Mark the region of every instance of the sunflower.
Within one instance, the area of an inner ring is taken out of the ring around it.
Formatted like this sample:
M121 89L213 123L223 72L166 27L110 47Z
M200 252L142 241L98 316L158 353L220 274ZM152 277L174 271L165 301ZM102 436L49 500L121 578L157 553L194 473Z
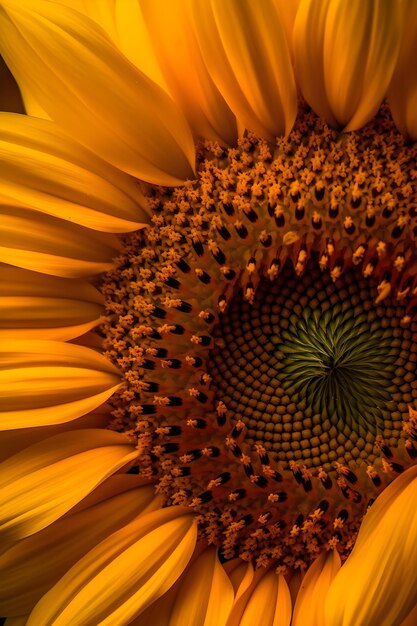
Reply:
M0 112L3 240L0 247L2 384L0 491L0 611L9 626L412 626L417 621L417 464L417 170L417 75L416 70L417 6L414 0L174 0L0 0L0 51L19 86L27 114Z

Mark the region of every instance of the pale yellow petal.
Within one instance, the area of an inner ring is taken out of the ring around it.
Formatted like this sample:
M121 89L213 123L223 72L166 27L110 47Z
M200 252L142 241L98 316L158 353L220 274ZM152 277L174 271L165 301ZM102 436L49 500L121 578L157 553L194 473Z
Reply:
M13 111L19 113L23 113L24 109L21 95L17 84L13 76L1 56L0 57L0 110L5 111Z
M217 549L208 547L195 561L188 569L181 579L180 588L173 607L168 626L210 626L214 624L221 626L225 626L233 601L233 587L217 556Z
M216 85L240 123L247 128L268 139L290 132L296 116L296 91L289 49L281 16L274 0L263 0L261 6L251 0L215 0L208 2L193 1L193 12L197 36L205 63Z
M96 325L103 310L103 297L93 286L86 282L63 279L0 264L0 342L7 339L37 339L68 340L83 334Z
M189 510L176 507L170 507L140 517L107 538L77 562L37 604L29 617L28 626L97 626L113 626L117 624L127 624L170 588L182 573L192 554L196 540L196 525Z
M20 208L2 207L0 217L2 225L0 237L0 262L39 272L58 276L75 278L88 276L108 270L112 267L112 261L120 248L120 242L115 235L94 231L38 212Z
M415 505L417 494L417 466L413 466L393 481L377 499L365 516L353 551L336 576L330 587L326 601L326 626L399 626L417 603L417 509Z
M227 622L227 626L290 626L292 609L290 594L287 583L282 575L278 575L272 570L265 572L258 569L250 585L233 608L231 613Z
M173 98L184 112L195 136L211 139L229 145L235 144L237 140L236 120L234 116L209 74L203 59L193 27L188 0L180 0L174 3L168 3L164 0L139 0L141 8L147 24L156 55Z
M0 533L2 549L6 549L10 545L41 530L62 516L106 478L136 458L138 453L122 434L106 430L87 429L59 434L27 448L0 464Z
M1 401L0 424L2 430L29 427L51 425L72 420L92 411L105 402L120 385L120 376L117 369L102 355L96 351L85 347L63 342L36 340L28 341L4 340L1 345L0 395Z
M293 617L291 622L292 626L324 626L324 610L326 595L332 581L339 570L341 565L340 557L337 551L333 550L324 553L317 558L309 568L303 580L295 602Z
M130 63L117 49L103 30L93 21L75 9L43 0L37 0L35 4L29 0L3 0L0 12L0 42L1 50L12 71L22 76L30 91L49 116L63 127L65 131L109 162L128 173L153 183L168 185L178 184L195 175L193 171L195 154L192 136L184 117L164 91Z
M39 599L82 557L104 539L130 522L140 514L145 514L162 507L162 499L154 495L153 485L143 486L138 476L125 475L111 477L96 489L92 495L99 491L102 485L107 485L107 497L76 512L70 511L67 515L36 534L24 539L0 556L0 577L4 582L0 589L0 613L4 615L17 615L30 612Z
M133 63L152 80L162 88L168 92L168 88L160 67L154 52L150 34L146 26L139 0L115 0L116 42L118 46L127 57Z
M145 209L146 203L138 187L136 187L136 198L131 198L132 184L130 177L120 172L117 176L117 182L113 183L108 179L108 170L113 169L92 154L87 166L79 164L88 152L62 133L53 122L21 115L2 113L0 117L0 181L1 185L0 200L1 205L29 208L93 229L106 232L122 232L136 230L149 220ZM122 189L125 182L126 190Z
M413 0L403 0L404 13L403 20L403 31L398 59L388 91L388 100L395 123L404 136L413 141L417 141L417 65L416 61L417 55L417 3Z
M305 98L312 108L332 126L352 130L358 129L375 115L384 97L392 75L398 54L401 34L401 10L398 2L390 2L354 0L301 0L294 28L294 47L297 79Z

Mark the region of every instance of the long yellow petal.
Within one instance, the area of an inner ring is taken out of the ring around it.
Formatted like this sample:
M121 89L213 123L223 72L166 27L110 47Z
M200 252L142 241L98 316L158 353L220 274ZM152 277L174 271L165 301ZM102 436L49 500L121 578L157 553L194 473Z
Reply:
M292 609L291 599L287 583L282 575L278 575L272 570L265 572L258 569L250 585L233 608L226 626L290 626Z
M188 569L181 579L180 588L173 607L168 626L225 626L233 601L233 587L217 556L217 549L208 547L195 561Z
M62 516L106 478L136 458L137 452L123 435L106 430L87 429L60 434L29 447L0 464L0 533L2 549L6 549L10 545L41 530Z
M137 229L149 219L144 209L146 203L139 188L134 189L130 177L120 172L108 172L113 168L64 135L53 122L21 115L2 113L0 117L0 162L1 204L29 208L100 231L109 232L123 232Z
M352 130L360 128L376 113L386 93L397 59L401 34L401 12L400 3L371 0L364 2L360 0L301 0L294 27L294 47L297 79L305 98L312 108L332 126Z
M351 554L336 576L329 590L326 602L326 626L399 626L417 603L417 510L415 504L417 496L417 466L413 466L393 481L376 500L365 517L359 532L355 546Z
M0 262L52 275L75 278L88 276L108 270L112 265L112 261L120 248L120 242L115 235L95 231L40 213L22 208L2 207L1 212L2 228L0 238Z
M196 136L215 140L228 145L234 145L237 140L237 131L235 118L210 76L204 63L193 27L188 0L180 0L174 3L168 3L164 0L141 0L140 5L146 21L157 58L173 98L184 112L193 131ZM119 1L119 5L126 4Z
M332 581L339 570L341 565L340 557L337 551L333 550L319 556L313 563L308 570L303 580L295 603L293 617L291 622L292 626L324 626L324 612L325 600L328 589Z
M284 28L275 0L264 0L260 3L249 0L212 0L208 2L193 1L193 12L197 36L205 63L216 85L240 123L247 128L268 139L290 132L296 116L296 91L290 55Z
M31 428L26 428L0 431L0 462L10 457L24 449L44 439L66 431L88 428L107 428L111 417L110 408L103 405L99 410L62 424Z
M398 59L388 91L388 100L395 123L401 132L410 140L417 141L417 66L416 62L417 54L417 3L413 0L403 0L404 14L403 31Z
M103 297L93 286L86 282L62 279L0 264L0 342L7 339L35 339L68 340L83 334L96 325L103 310Z
M95 409L108 399L120 385L120 378L117 369L102 355L96 351L85 347L62 342L37 340L27 341L6 340L1 343L0 397L2 401L0 416L1 429L30 428L66 422L77 418Z
M152 183L174 186L193 176L195 152L192 136L183 116L166 93L135 67L118 51L104 31L98 25L81 13L61 4L42 0L3 0L0 12L0 44L2 53L13 72L21 76L33 95L49 116L63 127L71 136L123 171Z
M182 573L192 554L196 540L196 525L189 510L176 507L170 507L138 518L100 543L74 565L48 593L36 605L27 622L28 626L97 626L113 626L117 624L127 624L170 588Z
M67 515L36 534L24 539L0 556L0 577L4 582L0 588L0 614L9 616L29 613L42 596L82 557L104 539L130 522L140 514L146 514L161 507L162 500L154 495L153 485L143 486L137 476L124 475L111 477L106 483L118 479L123 479L122 492L117 481L114 485L118 487L117 492L91 506L73 514Z

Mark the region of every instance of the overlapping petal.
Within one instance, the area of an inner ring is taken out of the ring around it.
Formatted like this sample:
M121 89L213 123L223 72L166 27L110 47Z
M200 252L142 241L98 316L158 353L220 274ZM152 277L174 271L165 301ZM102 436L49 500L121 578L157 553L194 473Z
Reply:
M0 341L8 339L33 339L68 340L83 334L96 325L103 310L103 297L93 286L84 281L63 279L5 265L0 265Z
M29 613L40 598L81 558L101 541L130 522L140 514L146 514L161 507L162 499L154 495L154 487L150 484L146 485L138 476L128 475L114 475L103 483L91 494L77 505L78 510L72 511L43 530L21 541L0 556L0 576L4 583L0 588L0 613L7 616Z
M140 517L105 539L78 561L40 601L33 610L27 622L28 626L95 626L98 622L103 626L118 624L127 624L168 590L183 572L193 552L196 540L196 525L189 509L170 507Z
M266 571L262 569L256 572L251 583L236 601L231 613L227 622L227 626L290 626L292 609L290 593L285 579L282 575L278 575L272 570Z
M138 229L148 218L145 208L146 202L138 185L133 183L132 179L103 161L68 137L51 121L21 115L2 113L0 117L0 182L1 186L0 201L2 205L29 208L93 229L106 232L124 232Z
M201 2L194 0L192 4L196 32L205 63L216 85L240 123L245 127L268 139L272 139L291 130L296 116L296 91L290 54L284 27L275 0L264 0L261 4L246 0L241 0Z
M313 563L308 570L302 582L295 604L291 626L323 626L325 618L324 613L325 601L327 592L331 583L341 566L340 556L336 550L332 550L319 556Z
M0 464L0 533L2 550L5 550L15 542L42 530L63 515L93 490L99 484L119 469L135 459L138 453L124 435L107 430L95 429L87 429L80 431L73 431L56 435L27 448Z
M2 430L24 428L57 424L75 419L95 409L107 400L120 385L120 378L117 369L102 355L96 351L85 347L62 342L37 340L28 341L4 340L0 346L2 366L0 372L2 408L0 414L0 425Z
M413 0L403 0L404 16L403 31L398 59L388 91L388 100L395 123L401 132L410 140L417 141L417 66L416 62L417 54L417 3Z
M115 235L94 231L51 216L27 209L11 207L2 207L1 214L2 227L0 237L0 262L43 273L63 277L78 278L103 272L111 268L113 259L120 248L120 242Z
M392 482L376 500L364 519L353 551L331 584L327 597L325 611L325 626L399 626L417 603L417 573L415 565L417 561L417 510L415 505L417 494L417 466L412 466Z
M294 27L294 47L297 79L305 98L312 108L332 126L352 130L360 128L376 113L386 93L397 59L402 32L401 7L399 2L389 2L353 0L301 0Z
M188 0L180 0L174 3L167 3L163 0L142 0L140 4L157 58L172 96L185 114L196 136L215 140L228 145L234 145L237 140L237 131L235 118L213 81L204 63L193 27ZM120 7L125 3L119 2Z
M64 130L110 163L130 174L156 184L175 185L194 175L194 145L191 133L182 114L163 90L135 67L118 51L106 34L97 24L78 11L58 3L41 0L3 0L0 10L0 32L1 50L11 70L27 87L48 115L62 126Z

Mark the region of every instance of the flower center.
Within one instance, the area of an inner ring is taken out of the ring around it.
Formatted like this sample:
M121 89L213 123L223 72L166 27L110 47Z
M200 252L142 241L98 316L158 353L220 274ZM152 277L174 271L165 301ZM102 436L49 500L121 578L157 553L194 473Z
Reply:
M406 147L384 108L372 123L357 133L338 136L308 111L302 111L291 135L271 146L251 135L244 137L237 148L228 150L209 142L200 147L197 179L177 189L150 188L151 228L125 237L123 253L100 285L108 305L103 331L106 354L123 372L123 387L113 399L113 429L124 431L139 445L138 472L153 479L168 505L183 504L195 510L201 538L218 545L225 560L237 556L263 566L274 562L279 569L306 567L323 548L336 546L344 559L352 548L363 515L376 495L417 457L417 425L415 364L417 360L416 198L416 147Z
M264 445L276 460L283 462L297 461L311 468L322 467L329 472L334 462L346 464L353 460L362 459L372 464L379 454L375 447L375 438L378 433L391 442L400 438L402 423L408 416L408 405L417 398L415 364L409 359L417 350L417 338L410 329L400 325L405 310L389 298L379 305L374 304L377 294L377 281L363 278L357 270L348 270L334 284L328 274L322 273L313 261L300 279L288 265L272 285L264 280L260 282L254 303L250 304L243 299L242 294L236 294L214 330L215 346L209 355L208 370L212 376L217 399L222 401L247 428L246 441Z

